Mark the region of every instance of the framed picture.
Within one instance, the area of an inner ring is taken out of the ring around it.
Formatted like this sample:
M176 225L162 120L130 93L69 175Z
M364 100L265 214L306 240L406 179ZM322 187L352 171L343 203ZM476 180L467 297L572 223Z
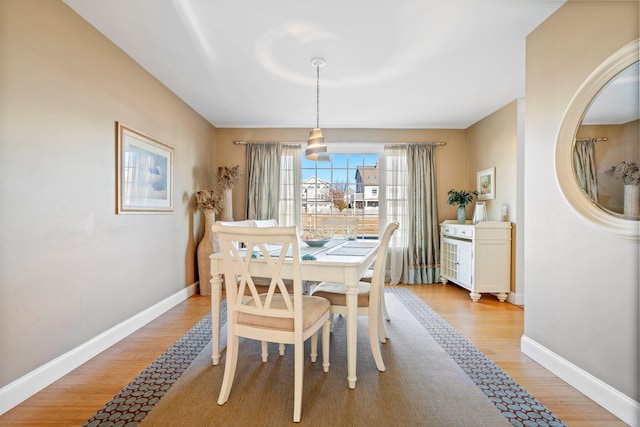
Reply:
M488 200L495 199L495 167L491 168L480 171L477 172L477 182L478 200Z
M149 136L121 124L117 121L117 187L116 191L117 201L116 214L165 213L172 213L174 209L173 200L173 148Z

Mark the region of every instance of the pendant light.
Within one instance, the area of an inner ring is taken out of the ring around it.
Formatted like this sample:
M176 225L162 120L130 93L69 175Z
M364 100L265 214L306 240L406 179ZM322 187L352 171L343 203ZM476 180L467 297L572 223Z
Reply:
M316 120L316 126L310 133L308 140L308 145L305 153L305 157L310 160L322 160L322 158L327 156L319 156L319 153L327 153L327 148L324 142L324 137L322 131L319 126L319 69L325 65L325 61L320 58L314 58L311 63L316 69L317 85Z

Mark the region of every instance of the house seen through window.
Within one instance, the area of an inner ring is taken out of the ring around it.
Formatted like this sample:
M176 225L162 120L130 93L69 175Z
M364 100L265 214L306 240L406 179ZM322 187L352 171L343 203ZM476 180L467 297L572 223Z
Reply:
M313 161L302 158L302 220L301 224L303 229L314 229L322 224L323 219L333 217L358 218L358 238L377 238L379 221L379 154L352 154L333 153L327 155L327 161Z

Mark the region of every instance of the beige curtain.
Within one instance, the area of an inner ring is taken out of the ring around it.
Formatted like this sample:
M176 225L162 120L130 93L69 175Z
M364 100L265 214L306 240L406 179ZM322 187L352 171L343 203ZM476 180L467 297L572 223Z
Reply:
M439 239L435 167L435 144L416 143L399 146L392 146L385 149L386 175L386 210L388 219L400 221L400 228L392 242L390 251L391 255L391 283L405 283L410 284L433 283L439 281Z
M588 139L580 139L576 141L574 148L574 168L580 185L589 198L596 203L598 202L597 177L595 158L595 148L596 138L590 138Z
M247 219L254 219L258 220L267 219L279 219L279 201L280 179L282 144L275 142L266 143L248 142L246 150L247 174Z

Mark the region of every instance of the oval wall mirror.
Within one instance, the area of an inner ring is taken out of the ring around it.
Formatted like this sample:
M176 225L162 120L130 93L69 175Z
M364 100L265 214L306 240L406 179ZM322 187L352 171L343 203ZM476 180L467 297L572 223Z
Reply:
M618 236L638 241L640 232L640 194L639 101L639 66L638 39L614 54L592 73L575 94L568 108L559 131L556 147L556 172L562 192L572 208L591 223Z
M597 95L589 106L577 130L574 145L573 173L585 196L589 198L602 209L614 215L633 220L640 220L640 165L639 128L640 118L638 81L640 67L638 61L625 69L613 78Z

